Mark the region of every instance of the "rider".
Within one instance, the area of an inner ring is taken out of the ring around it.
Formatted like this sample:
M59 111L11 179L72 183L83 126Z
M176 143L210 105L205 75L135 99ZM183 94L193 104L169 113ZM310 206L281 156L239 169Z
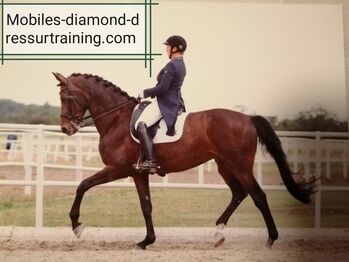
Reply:
M140 97L142 98L153 97L152 103L147 106L138 120L135 125L141 145L142 149L145 154L145 161L138 166L140 170L149 172L150 173L157 173L159 167L155 162L153 151L153 142L147 131L147 127L153 126L159 119L163 118L167 126L167 130L166 134L169 136L175 136L175 124L177 119L177 115L181 112L185 112L184 102L181 96L181 89L186 73L186 68L184 63L183 56L187 46L185 39L177 35L169 37L164 43L166 46L166 52L170 60L166 65L159 73L157 77L157 83L155 87L147 89L145 89Z

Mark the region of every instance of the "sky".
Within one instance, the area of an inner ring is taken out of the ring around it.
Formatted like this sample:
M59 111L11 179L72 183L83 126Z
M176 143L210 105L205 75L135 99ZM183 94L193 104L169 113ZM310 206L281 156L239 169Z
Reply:
M153 52L163 54L155 57L152 63L152 77L149 77L149 69L144 68L144 61L6 61L0 68L0 99L8 99L27 104L33 103L40 104L47 102L52 105L59 105L57 82L50 72L59 72L67 76L75 72L99 75L121 87L131 95L136 96L145 88L153 87L156 83L156 75L168 61L162 42L170 35L179 34L187 39L188 47L185 57L187 75L182 90L183 96L189 111L195 111L218 107L231 109L246 108L246 112L282 118L293 117L299 112L320 105L337 115L342 119L347 119L347 97L345 85L344 48L342 9L340 5L253 4L180 2L172 3L159 1L159 5L153 7Z

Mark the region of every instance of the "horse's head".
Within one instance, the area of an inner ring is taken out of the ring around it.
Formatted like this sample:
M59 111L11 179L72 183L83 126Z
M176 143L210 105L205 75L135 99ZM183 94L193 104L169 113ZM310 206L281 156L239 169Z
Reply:
M82 121L85 113L87 109L87 100L84 96L80 89L73 84L70 79L65 77L59 73L52 73L59 82L58 86L60 86L61 111L60 125L61 125L62 132L68 135L73 135L78 131L80 127L79 125Z

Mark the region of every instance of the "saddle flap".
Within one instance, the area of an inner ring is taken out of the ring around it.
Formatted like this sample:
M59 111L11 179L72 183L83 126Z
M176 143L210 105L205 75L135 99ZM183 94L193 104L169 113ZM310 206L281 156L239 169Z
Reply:
M134 110L131 118L130 127L131 134L136 138L138 139L138 136L137 131L135 125L137 121L141 115L144 110L144 109L152 102L144 100L146 101L142 101ZM160 120L150 127L148 127L148 131L150 136L153 138L155 137L159 124Z

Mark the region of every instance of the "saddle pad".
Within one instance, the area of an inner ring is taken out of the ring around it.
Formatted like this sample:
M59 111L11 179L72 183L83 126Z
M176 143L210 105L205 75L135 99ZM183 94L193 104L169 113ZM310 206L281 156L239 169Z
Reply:
M159 124L159 128L154 138L153 139L153 143L156 144L165 143L169 143L174 142L180 139L183 133L184 124L187 116L188 116L188 113L183 113L179 115L178 114L176 125L175 124L176 135L172 136L170 136L166 135L167 129L166 122L162 119ZM139 140L133 136L132 132L130 132L132 138L139 144Z

